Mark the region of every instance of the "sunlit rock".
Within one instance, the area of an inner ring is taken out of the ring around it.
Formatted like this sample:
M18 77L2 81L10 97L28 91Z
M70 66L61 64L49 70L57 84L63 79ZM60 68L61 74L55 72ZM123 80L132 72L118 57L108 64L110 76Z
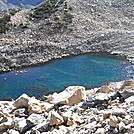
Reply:
M15 126L16 129L20 132L24 132L27 127L27 124L26 119L23 118L23 119L19 121L20 120L16 121Z
M63 117L56 112L54 111L51 112L50 120L50 124L51 126L55 125L59 125L63 123L64 122Z
M17 131L13 129L12 128L9 132L9 134L20 134L19 131Z
M102 86L98 91L98 92L107 93L114 92L114 90L110 88L108 87L110 86Z
M34 113L39 114L43 113L45 110L45 108L38 102L40 101L34 102L36 101L30 101L30 103L28 103L28 113L30 114Z
M118 125L119 131L122 132L122 130L126 129L125 128L125 124L121 121Z
M130 90L124 90L120 93L123 98L126 99L132 96L134 96L134 89Z
M56 93L55 93L52 95L48 96L48 98L49 99L45 100L51 103L55 103L53 104L58 103L65 104L71 106L76 104L80 102L81 102L81 101L86 99L86 96L85 87L79 86L71 86L67 88L62 92L58 94Z
M126 99L125 98L125 102L129 103L130 104L134 104L134 96L132 96L130 97Z
M25 107L27 108L28 107L28 103L30 99L30 97L28 95L24 94L23 94L17 99L16 99L14 103L13 102L13 106L16 108L20 108Z
M117 117L115 116L110 115L109 119L110 119L108 123L109 123L109 125L113 127L117 127L118 121Z
M21 108L13 110L12 114L16 116L17 118L17 116L20 117L27 117L28 115L27 114L27 110L24 108Z
M7 129L11 129L14 125L12 121L6 121L8 122L1 123L0 126L0 132L1 132Z
M119 116L126 115L126 111L125 110L120 108L115 108L117 109L112 110L112 114L116 116Z

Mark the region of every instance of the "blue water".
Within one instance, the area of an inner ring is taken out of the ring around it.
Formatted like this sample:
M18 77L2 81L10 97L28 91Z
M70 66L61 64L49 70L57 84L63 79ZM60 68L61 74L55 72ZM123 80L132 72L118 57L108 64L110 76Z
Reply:
M82 85L88 88L89 88L102 85L112 81L116 81L128 79L132 76L130 75L131 71L131 65L127 61L121 60L111 56L91 55L82 55L78 56L75 56L75 57L56 60L52 62L50 62L42 66L34 67L30 67L24 70L15 71L7 73L1 74L0 75L0 98L16 98L22 94L22 93L26 93L31 96L33 95L37 97L54 92L58 92L64 90L67 86L72 85Z

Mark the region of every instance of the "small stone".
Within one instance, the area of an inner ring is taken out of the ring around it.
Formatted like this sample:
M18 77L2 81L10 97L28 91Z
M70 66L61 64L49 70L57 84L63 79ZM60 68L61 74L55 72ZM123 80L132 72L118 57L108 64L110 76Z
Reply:
M112 113L114 115L119 116L126 115L126 114L125 110L117 108L118 109L113 110Z
M26 117L29 116L24 113L26 113L26 109L25 108L22 108L14 110L12 114L16 116L22 117Z
M94 98L94 99L99 101L100 99L100 101L109 100L109 95L105 93L99 93L95 95Z
M97 134L104 134L105 133L105 129L103 128L98 128L96 132L94 133Z
M108 93L113 92L115 91L107 86L102 86L98 91L104 93Z
M0 132L4 131L4 130L12 128L14 124L13 123L12 121L8 121L8 122L1 123L0 126Z
M118 127L120 132L125 129L125 124L122 122L121 121L118 125Z
M50 126L50 123L41 123L40 125L39 123L38 130L40 133L45 132L47 132L51 130L52 126ZM40 127L39 128L39 126L40 126Z
M35 113L31 114L27 119L26 121L29 127L30 126L34 126L40 123L42 123L44 118L42 118L44 117L38 114L33 114Z
M55 125L59 125L63 123L64 122L63 117L58 114L57 112L53 111L51 111L50 122L51 127L52 126Z
M134 80L128 80L124 82L121 88L121 89L125 89L123 88L130 86L128 87L133 87L134 85Z
M75 124L76 124L75 121L69 118L68 119L66 125L71 126Z
M126 115L125 118L127 120L131 118L131 116L130 115Z
M134 90L124 90L120 93L123 98L126 99L132 96L134 96Z
M128 111L129 112L134 112L134 106L133 106L129 108Z
M134 96L132 96L130 97L126 99L125 98L125 102L129 103L130 104L134 104Z
M118 118L117 120L116 116L114 116L110 115L109 119L110 119L108 123L109 123L109 125L113 127L117 127L118 122Z
M103 117L104 119L109 118L110 114L111 116L111 111L103 111Z
M26 128L27 125L26 120L27 119L23 119L19 121L15 124L15 128L19 131L21 132L25 131L24 128Z
M28 113L31 114L33 113L40 114L42 113L46 110L44 109L43 108L39 103L31 103L33 104L29 104L28 107Z
M0 117L0 124L8 121L8 118L4 116L5 117Z
M21 134L17 131L12 129L9 131L9 134Z

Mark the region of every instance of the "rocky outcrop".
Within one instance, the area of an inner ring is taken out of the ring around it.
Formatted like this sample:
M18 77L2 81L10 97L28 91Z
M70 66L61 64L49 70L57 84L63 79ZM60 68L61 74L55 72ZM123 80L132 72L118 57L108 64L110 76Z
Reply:
M116 82L105 85L99 88L95 88L90 90L85 90L85 88L81 86L71 86L66 89L62 92L58 94L56 93L43 97L46 99L38 100L34 97L30 97L25 94L21 95L18 99L10 101L0 101L0 133L2 134L6 133L15 134L29 134L36 133L41 134L45 133L52 134L60 133L64 134L69 133L69 134L76 133L84 133L88 134L93 133L99 134L110 133L120 133L118 134L126 133L130 134L134 133L134 106L133 108L134 100L134 96L133 91L134 85L132 84L134 80L130 80L128 81ZM125 96L121 93L126 91L129 91L129 95ZM66 101L70 103L62 103Z

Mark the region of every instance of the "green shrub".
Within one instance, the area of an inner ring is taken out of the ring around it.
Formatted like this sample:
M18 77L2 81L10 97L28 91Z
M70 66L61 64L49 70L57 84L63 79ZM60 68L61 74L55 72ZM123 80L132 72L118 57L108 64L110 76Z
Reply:
M31 17L38 18L44 18L42 17L46 18L50 17L52 13L56 12L57 10L58 12L58 7L62 4L63 4L65 0L47 0L46 2L37 7L33 9L34 11L32 15L31 13ZM57 3L58 1L58 5Z
M51 17L49 16L53 16L50 18L52 19L53 23L54 24L49 25L51 28L51 25L54 31L59 31L60 33L60 30L65 31L63 30L67 29L69 24L73 22L72 21L73 15L69 12L73 9L69 6L68 8L67 2L64 1L66 0L46 0L45 3L44 3L37 7L33 9L32 8L33 12L33 13L29 15L33 18L38 19L36 20L42 19L46 19ZM57 12L58 11L60 12Z
M64 16L63 20L67 23L72 23L73 14L72 16L72 14L68 12L64 12Z

